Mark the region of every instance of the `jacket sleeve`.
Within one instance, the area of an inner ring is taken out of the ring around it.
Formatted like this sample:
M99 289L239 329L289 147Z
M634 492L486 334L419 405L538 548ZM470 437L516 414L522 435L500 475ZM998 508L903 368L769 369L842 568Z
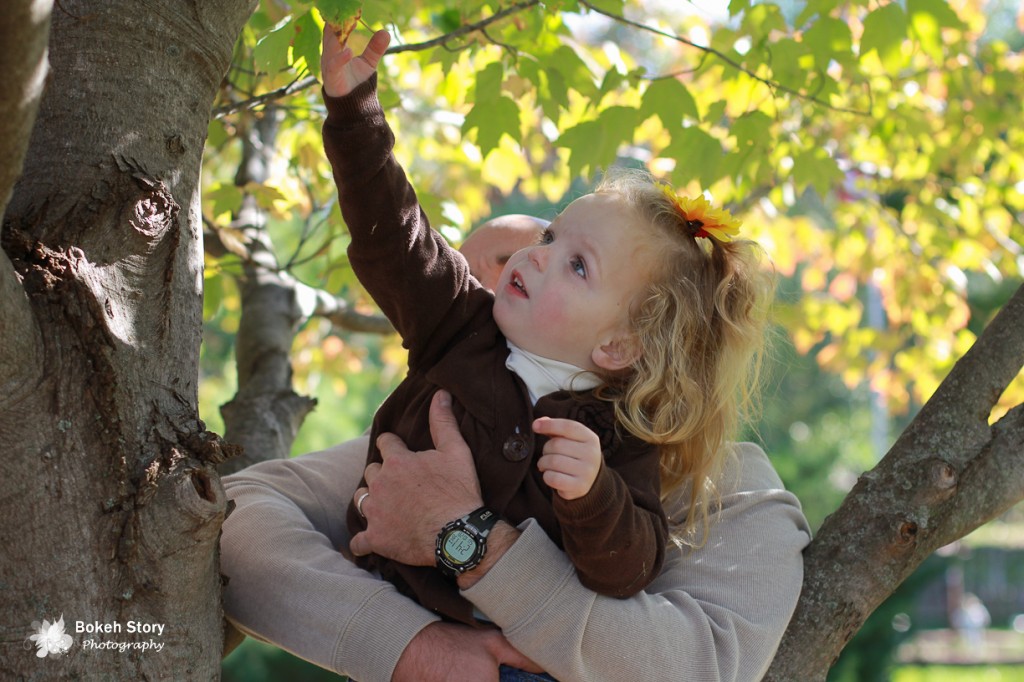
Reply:
M352 237L348 250L349 260L360 281L398 331L410 353L410 368L430 362L441 354L464 326L457 319L470 317L488 304L486 292L471 278L466 260L432 229L405 174L392 152L395 140L376 95L376 75L347 96L335 98L324 94L328 115L323 128L324 145L338 190L341 211ZM456 316L455 321L440 325L447 316Z
M222 479L227 493L236 506L223 525L221 540L221 573L228 579L223 594L225 615L245 634L271 643L320 666L365 682L387 682L409 640L438 617L397 592L394 586L356 566L338 548L348 548L350 538L345 522L345 510L361 478L368 442L364 437L334 448L296 458L263 462Z
M623 601L594 594L577 580L572 565L536 523L527 520L517 541L474 586L461 592L501 628L512 644L562 682L612 682L625 679L726 681L743 682L761 679L770 664L799 597L803 576L802 552L811 536L797 499L783 487L763 452L753 444L740 444L732 481L722 485L722 504L714 510L708 543L699 548L669 547L662 573L643 592ZM670 517L686 509L687 501L679 498L665 508Z
M554 493L553 506L561 528L563 548L575 566L581 584L600 594L620 598L630 597L646 588L662 569L668 537L668 526L659 497L659 459L657 449L632 439L632 447L622 447L620 452L608 454L590 491L580 499L566 500Z

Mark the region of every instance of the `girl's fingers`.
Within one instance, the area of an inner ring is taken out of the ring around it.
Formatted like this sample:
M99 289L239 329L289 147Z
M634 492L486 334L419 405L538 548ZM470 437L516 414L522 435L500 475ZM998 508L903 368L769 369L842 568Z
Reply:
M539 470L544 471L558 472L564 474L572 476L579 476L585 473L590 467L587 463L577 458L561 454L544 454L538 461L537 465Z
M587 442L598 443L599 441L595 433L581 423L570 419L540 417L534 421L533 426L534 431L552 438L563 438L579 442Z

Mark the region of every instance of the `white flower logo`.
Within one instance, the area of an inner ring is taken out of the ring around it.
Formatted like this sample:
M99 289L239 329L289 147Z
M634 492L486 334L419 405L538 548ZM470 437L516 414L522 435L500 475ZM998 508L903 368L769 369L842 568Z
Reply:
M60 619L52 623L44 619L42 624L33 621L32 626L37 632L28 638L33 641L38 648L36 656L42 659L48 655L55 657L67 653L73 642L72 637L65 633L65 626L62 614Z

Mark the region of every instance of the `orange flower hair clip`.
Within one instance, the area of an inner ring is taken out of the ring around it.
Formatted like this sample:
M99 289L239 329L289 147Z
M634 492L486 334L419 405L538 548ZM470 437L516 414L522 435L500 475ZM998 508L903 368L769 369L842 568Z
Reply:
M722 242L730 242L734 236L739 235L739 229L742 223L739 219L733 217L727 209L715 209L702 195L692 198L678 195L672 187L665 183L659 183L659 188L672 205L689 230L691 235L696 238L713 238Z

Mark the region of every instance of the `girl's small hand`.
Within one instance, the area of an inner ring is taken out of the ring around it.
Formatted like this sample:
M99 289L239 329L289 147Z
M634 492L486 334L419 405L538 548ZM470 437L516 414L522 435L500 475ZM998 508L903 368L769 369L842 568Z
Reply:
M346 95L373 75L390 42L390 36L384 29L374 34L361 56L355 58L352 49L348 46L342 47L330 28L325 27L321 63L324 91L333 98Z
M536 433L549 436L537 465L543 473L543 480L564 499L571 500L584 496L589 492L601 468L603 460L599 438L594 432L582 424L573 420L542 417L534 421L533 428Z

